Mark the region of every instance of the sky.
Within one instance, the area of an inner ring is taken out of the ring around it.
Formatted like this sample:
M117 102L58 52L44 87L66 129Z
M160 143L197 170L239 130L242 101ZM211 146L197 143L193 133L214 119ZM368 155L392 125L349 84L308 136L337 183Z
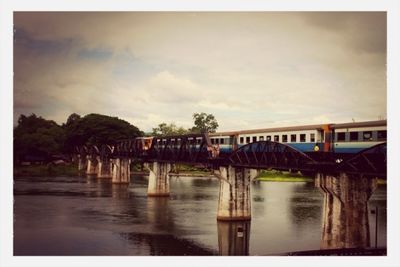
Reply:
M27 115L33 113L61 124L65 122L70 114L77 113L83 116L90 113L97 113L119 117L147 132L162 122L171 123L188 128L193 125L192 113L203 112L214 114L219 124L219 131L252 129L296 125L374 120L386 117L386 12L380 12L21 12L14 12L14 124L21 113Z

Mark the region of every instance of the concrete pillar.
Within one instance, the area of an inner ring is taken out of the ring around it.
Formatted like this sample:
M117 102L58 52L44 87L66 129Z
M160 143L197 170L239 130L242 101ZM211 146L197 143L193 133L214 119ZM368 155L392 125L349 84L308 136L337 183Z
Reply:
M98 172L97 177L100 178L111 178L112 176L112 174L110 160L103 160L105 161L100 160L98 163Z
M230 166L228 167L220 167L219 174L220 181L219 204L218 202L217 220L251 220L251 210L250 187L250 181L251 175L249 169L241 168L234 168Z
M249 250L250 228L250 221L217 221L218 233L219 255L224 256L249 255Z
M130 159L124 158L117 158L112 160L113 163L112 180L113 183L129 183L130 181Z
M149 175L148 190L147 195L150 196L158 197L169 196L170 194L169 175L170 170L171 172L171 164L169 163L164 163L154 162L151 168L147 167L150 171Z
M97 175L98 171L98 163L99 157L93 158L90 156L88 156L87 159L87 167L86 174L89 175Z
M78 169L79 171L83 171L87 169L87 159L78 154Z
M260 170L256 169L248 169L248 170L250 177L250 181L255 181L254 179L259 176L260 172Z
M321 245L321 249L352 248L364 248L370 246L370 237L368 217L368 200L377 186L376 179L362 176L363 175L348 175L341 172L338 176L317 174L315 182L317 187L319 187L324 196L323 219L322 226Z

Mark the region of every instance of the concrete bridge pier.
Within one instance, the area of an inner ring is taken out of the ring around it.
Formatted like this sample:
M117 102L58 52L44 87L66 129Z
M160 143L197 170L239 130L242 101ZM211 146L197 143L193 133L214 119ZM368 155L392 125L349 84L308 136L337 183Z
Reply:
M112 172L110 160L99 160L98 165L98 172L97 177L100 178L111 178L112 176Z
M250 221L218 221L217 225L218 229L218 235L219 255L224 256L236 256L243 255L241 256L249 255L250 226Z
M94 157L88 156L87 159L87 167L86 174L89 175L97 175L98 171L98 166L99 158L98 156Z
M376 188L377 184L377 179L358 175L352 175L341 173L337 176L329 175L317 174L315 182L317 187L319 187L324 196L323 219L321 242L321 249L352 248L364 248L370 246L370 237L368 215L368 201L373 192Z
M218 207L217 216L217 220L224 221L230 221L251 220L251 210L250 187L250 182L252 175L250 169L240 168L235 168L231 166L226 167L220 167L219 172L220 173L215 175L220 179L220 187Z
M145 166L150 172L149 171L148 190L147 195L153 197L161 197L168 196L170 195L169 174L172 168L170 163L166 163L154 162L151 167L147 164Z
M116 158L112 160L112 168L113 166L112 173L112 183L119 183L123 184L124 183L129 184L130 182L130 164L131 160L127 158Z
M260 172L260 170L256 169L249 169L250 181L255 182L256 182L255 178L259 176Z
M78 154L78 171L80 172L87 169L87 158L83 157L82 156Z

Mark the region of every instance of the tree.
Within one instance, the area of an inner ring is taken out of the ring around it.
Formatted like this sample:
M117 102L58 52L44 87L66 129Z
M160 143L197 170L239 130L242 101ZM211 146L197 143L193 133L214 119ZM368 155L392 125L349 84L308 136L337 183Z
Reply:
M91 144L95 145L106 144L111 144L118 140L143 136L143 132L139 130L136 126L132 125L126 121L122 120L117 117L112 117L99 114L89 114L81 118L76 114L71 114L68 119L65 127L66 133L66 143L65 150L69 152L73 151L74 147L85 144Z
M177 135L180 135L188 133L188 130L187 130L182 127L178 127L173 123L168 124L164 123L162 123L158 125L158 127L152 129L152 135L155 136Z
M194 121L194 125L190 130L193 132L198 133L211 132L211 133L215 132L218 127L219 126L217 121L214 116L215 115L209 114L207 114L203 112L201 113L194 113L193 116Z
M66 127L70 126L74 123L78 122L81 118L81 116L80 115L76 113L72 113L68 118L66 123L65 125Z
M29 115L31 116L20 115L17 125L14 130L14 156L18 161L31 159L44 160L50 159L51 155L60 153L63 147L65 139L64 129L52 120L47 120L37 116L34 114Z
M14 130L14 153L16 161L35 159L46 161L50 159L52 155L73 152L75 147L80 145L89 144L97 145L104 144L111 144L118 140L143 136L143 132L133 125L116 117L112 117L98 114L90 114L83 117L73 112L68 118L66 123L61 126L54 122L32 114L30 116L20 115L17 125Z

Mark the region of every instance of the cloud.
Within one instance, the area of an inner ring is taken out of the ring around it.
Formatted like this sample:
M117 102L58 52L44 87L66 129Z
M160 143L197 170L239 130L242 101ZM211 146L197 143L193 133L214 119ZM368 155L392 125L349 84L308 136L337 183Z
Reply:
M111 50L103 48L99 48L91 49L83 48L85 49L80 50L77 55L79 58L91 60L98 60L100 61L110 59L112 55L113 54Z
M314 123L318 120L348 121L352 118L375 119L380 115L386 116L386 13L379 12L182 12L16 12L14 16L15 33L14 42L14 114L37 112L41 115L63 123L71 112L83 114L96 112L125 118L147 132L162 122L174 122L185 127L191 127L193 112L206 112L215 114L222 130L275 126L282 124Z

